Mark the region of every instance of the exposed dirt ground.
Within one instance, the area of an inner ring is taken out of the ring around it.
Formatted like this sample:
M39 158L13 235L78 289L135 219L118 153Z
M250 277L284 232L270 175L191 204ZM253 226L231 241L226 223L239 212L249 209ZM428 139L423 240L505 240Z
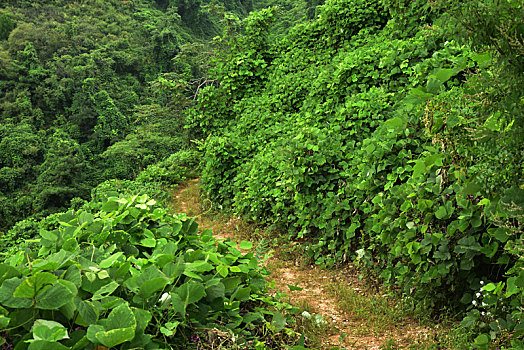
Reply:
M266 263L271 275L270 280L275 281L275 291L285 292L293 305L307 308L312 315L319 314L326 323L322 325L318 341L322 349L425 349L434 344L431 340L435 335L435 327L429 328L395 310L398 307L394 301L382 292L374 290L358 279L358 271L350 265L342 269L328 270L306 264L299 259L276 249ZM173 191L171 205L174 211L183 212L195 218L202 229L211 228L217 238L237 240L253 240L253 228L237 218L225 218L219 215L206 213L204 209L205 205L201 198L198 179L189 181ZM303 289L291 291L289 286L296 286Z

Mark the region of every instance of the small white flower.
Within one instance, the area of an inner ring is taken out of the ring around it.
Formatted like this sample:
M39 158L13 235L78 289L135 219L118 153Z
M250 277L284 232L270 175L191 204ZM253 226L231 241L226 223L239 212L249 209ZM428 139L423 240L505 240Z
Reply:
M482 310L481 315L484 316L485 314L484 310L483 312Z
M480 283L480 285L484 285L484 281L481 280Z
M477 303L476 299L475 301L474 299L472 302L473 305L476 305Z
M481 295L482 294L477 292L476 295L476 296L478 299Z
M482 303L483 308L484 307L488 306L489 305L483 302Z
M163 302L169 299L170 299L170 294L168 293L164 293L159 300L161 302Z
M315 314L315 318L314 320L317 326L323 325L327 324L327 320L326 322L321 315L317 314L316 316Z

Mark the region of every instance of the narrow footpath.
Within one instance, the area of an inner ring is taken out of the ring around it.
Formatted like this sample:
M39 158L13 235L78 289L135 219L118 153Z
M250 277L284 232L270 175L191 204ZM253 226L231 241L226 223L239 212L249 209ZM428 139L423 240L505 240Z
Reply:
M316 342L320 349L367 349L372 350L385 349L446 349L438 345L434 341L445 331L438 325L424 326L404 313L399 304L383 292L367 286L365 282L359 281L357 269L349 265L345 269L329 270L307 264L283 248L272 247L265 265L271 273L268 282L274 281L275 286L273 292L285 293L292 304L307 311L317 323L312 332L317 336ZM206 202L201 199L199 181L195 179L187 182L173 190L170 205L173 211L185 213L190 217L194 217L202 229L212 229L216 237L222 239L229 238L234 241L249 240L256 244L262 234L261 230L250 225L237 218L229 218L219 214L206 211Z

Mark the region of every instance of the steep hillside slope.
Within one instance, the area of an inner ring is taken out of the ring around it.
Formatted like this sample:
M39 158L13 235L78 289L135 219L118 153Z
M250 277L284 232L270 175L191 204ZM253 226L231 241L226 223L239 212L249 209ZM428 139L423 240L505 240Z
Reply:
M271 42L271 25L276 15L273 10L262 10L245 20L242 35L222 37L213 75L217 83L205 89L189 119L205 138L202 180L206 191L214 202L257 222L278 227L290 237L305 241L304 250L314 262L328 265L354 260L381 276L384 282L396 285L408 295L436 309L450 307L468 315L462 324L477 334L477 345L485 347L491 338L521 344L524 287L522 227L523 215L523 114L522 6L518 1L478 3L474 2L380 1L333 0L318 8L315 20L296 26L278 43Z

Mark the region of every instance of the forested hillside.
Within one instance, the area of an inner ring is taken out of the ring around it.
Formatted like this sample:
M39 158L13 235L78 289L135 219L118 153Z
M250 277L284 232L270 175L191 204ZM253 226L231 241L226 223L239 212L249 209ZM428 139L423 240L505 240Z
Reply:
M181 81L193 82L200 74L190 60L211 37L221 33L219 21L220 11L235 10L240 17L253 8L251 3L225 1L207 9L199 1L58 1L2 1L0 11L0 89L1 123L0 132L0 230L5 230L21 219L31 216L41 216L68 206L71 199L77 197L88 199L91 188L108 179L131 179L144 168L187 146L183 135L180 111L186 108L192 93L176 86ZM178 98L173 97L176 88L182 91ZM177 56L189 57L176 60Z
M298 331L294 317L301 311L268 292L262 252L247 252L253 243L216 240L210 230L200 231L197 223L182 213L174 215L166 207L167 187L198 173L198 155L191 142L199 131L185 128L185 111L193 105L201 89L217 82L206 74L213 53L210 41L258 6L256 1L41 0L37 1L13 1L0 2L0 348L5 349L166 349L224 345L236 348L264 348L267 334L276 347L285 344L304 348L306 340ZM305 19L307 7L300 2L296 20ZM284 33L290 24L283 24L277 35ZM294 322L286 328L286 320Z
M303 348L309 344L297 327L298 309L267 293L261 252L244 253L252 244L217 241L183 214L173 216L165 210L166 188L188 177L201 176L202 186L213 206L280 233L297 244L307 261L326 267L355 263L363 275L371 276L436 317L444 311L457 316L471 342L464 348L524 348L524 244L523 240L524 204L524 11L521 0L233 0L5 0L0 5L0 255L5 261L0 264L0 345L22 349L166 349L200 344L201 329L213 330L213 340L234 348Z

